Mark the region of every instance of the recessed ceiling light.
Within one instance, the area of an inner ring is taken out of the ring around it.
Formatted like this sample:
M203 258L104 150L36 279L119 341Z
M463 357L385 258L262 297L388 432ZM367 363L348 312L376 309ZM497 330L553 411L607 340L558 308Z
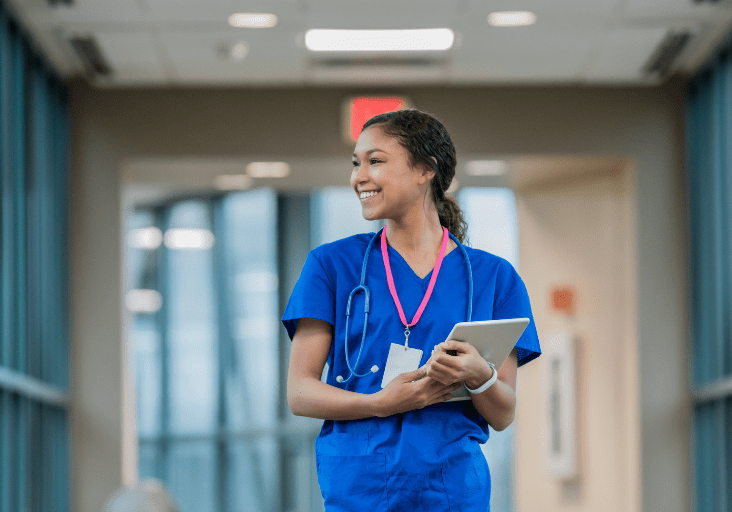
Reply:
M231 46L230 53L230 57L232 60L239 61L243 60L248 54L249 49L246 43L242 42L238 42Z
M282 178L288 176L290 172L290 166L285 162L254 162L247 164L246 171L249 176L255 178Z
M228 17L228 22L232 27L253 28L270 28L275 26L278 20L276 15L265 13L234 13Z
M197 249L204 250L209 249L213 246L215 239L214 235L211 231L204 229L191 229L173 228L166 231L164 237L165 246L170 249Z
M139 313L153 313L158 311L162 305L162 296L158 291L149 289L135 289L127 292L125 298L125 304L127 309L132 312Z
M502 27L506 27L527 26L535 23L537 18L533 12L525 11L504 11L500 12L493 12L488 15L488 23L493 26Z
M252 182L251 178L245 174L237 174L235 175L220 175L215 177L213 181L214 187L220 190L243 190L249 188Z
M354 30L312 29L307 31L305 35L305 43L307 48L312 51L439 51L446 50L452 47L454 40L454 32L446 27L437 29L380 30Z
M127 236L128 245L134 248L143 249L156 249L162 244L162 231L156 227L147 227L145 228L135 229L130 231Z
M466 166L466 174L474 176L489 176L502 175L506 173L508 169L508 163L502 160L474 160L468 162Z

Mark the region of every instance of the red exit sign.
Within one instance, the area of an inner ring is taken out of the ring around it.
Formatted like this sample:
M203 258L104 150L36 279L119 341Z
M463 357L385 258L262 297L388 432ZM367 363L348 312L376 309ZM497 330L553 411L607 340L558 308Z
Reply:
M362 97L355 97L346 101L344 112L344 136L349 143L354 143L360 135L363 124L373 116L392 111L408 108L407 98L394 96L392 97L387 96L373 97L364 96Z

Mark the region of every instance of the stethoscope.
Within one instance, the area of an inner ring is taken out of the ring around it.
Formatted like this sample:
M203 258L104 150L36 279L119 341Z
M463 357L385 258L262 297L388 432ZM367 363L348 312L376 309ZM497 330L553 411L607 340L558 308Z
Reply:
M385 229L385 226L373 236L368 245L364 255L359 286L356 287L350 292L347 303L345 334L345 351L346 361L350 374L348 378L344 380L342 376L337 376L336 381L339 383L347 383L353 376L360 377L364 377L379 371L379 367L375 365L371 367L370 371L363 374L358 374L355 369L359 363L363 348L366 336L369 310L370 291L365 284L366 271L369 256L374 242ZM351 366L349 358L348 342L349 334L349 323L351 312L351 303L352 299L359 291L363 291L365 296L364 307L364 323L360 347L355 364ZM468 271L468 303L467 322L471 321L472 313L473 283L472 271L469 258L467 252L462 244L452 234L448 232L450 237L460 249L464 257Z

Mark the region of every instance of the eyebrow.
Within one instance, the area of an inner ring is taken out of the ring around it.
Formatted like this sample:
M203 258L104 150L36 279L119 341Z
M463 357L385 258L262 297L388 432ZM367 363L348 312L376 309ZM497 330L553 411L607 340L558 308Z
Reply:
M382 152L388 154L386 151L379 149L371 149L365 152L366 155L369 155L375 152ZM353 152L352 157L357 157L356 153L354 153Z

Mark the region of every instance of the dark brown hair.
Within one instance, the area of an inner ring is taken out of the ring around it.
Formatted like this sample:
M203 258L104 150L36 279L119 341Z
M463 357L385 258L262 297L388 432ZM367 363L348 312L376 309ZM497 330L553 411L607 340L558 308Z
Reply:
M405 109L378 115L371 118L363 126L362 131L377 124L388 135L396 138L403 147L409 151L412 166L422 165L434 171L435 175L431 182L432 194L438 214L440 223L462 243L467 243L467 224L456 199L445 194L455 174L456 164L456 151L449 135L442 123L430 115L415 109Z

